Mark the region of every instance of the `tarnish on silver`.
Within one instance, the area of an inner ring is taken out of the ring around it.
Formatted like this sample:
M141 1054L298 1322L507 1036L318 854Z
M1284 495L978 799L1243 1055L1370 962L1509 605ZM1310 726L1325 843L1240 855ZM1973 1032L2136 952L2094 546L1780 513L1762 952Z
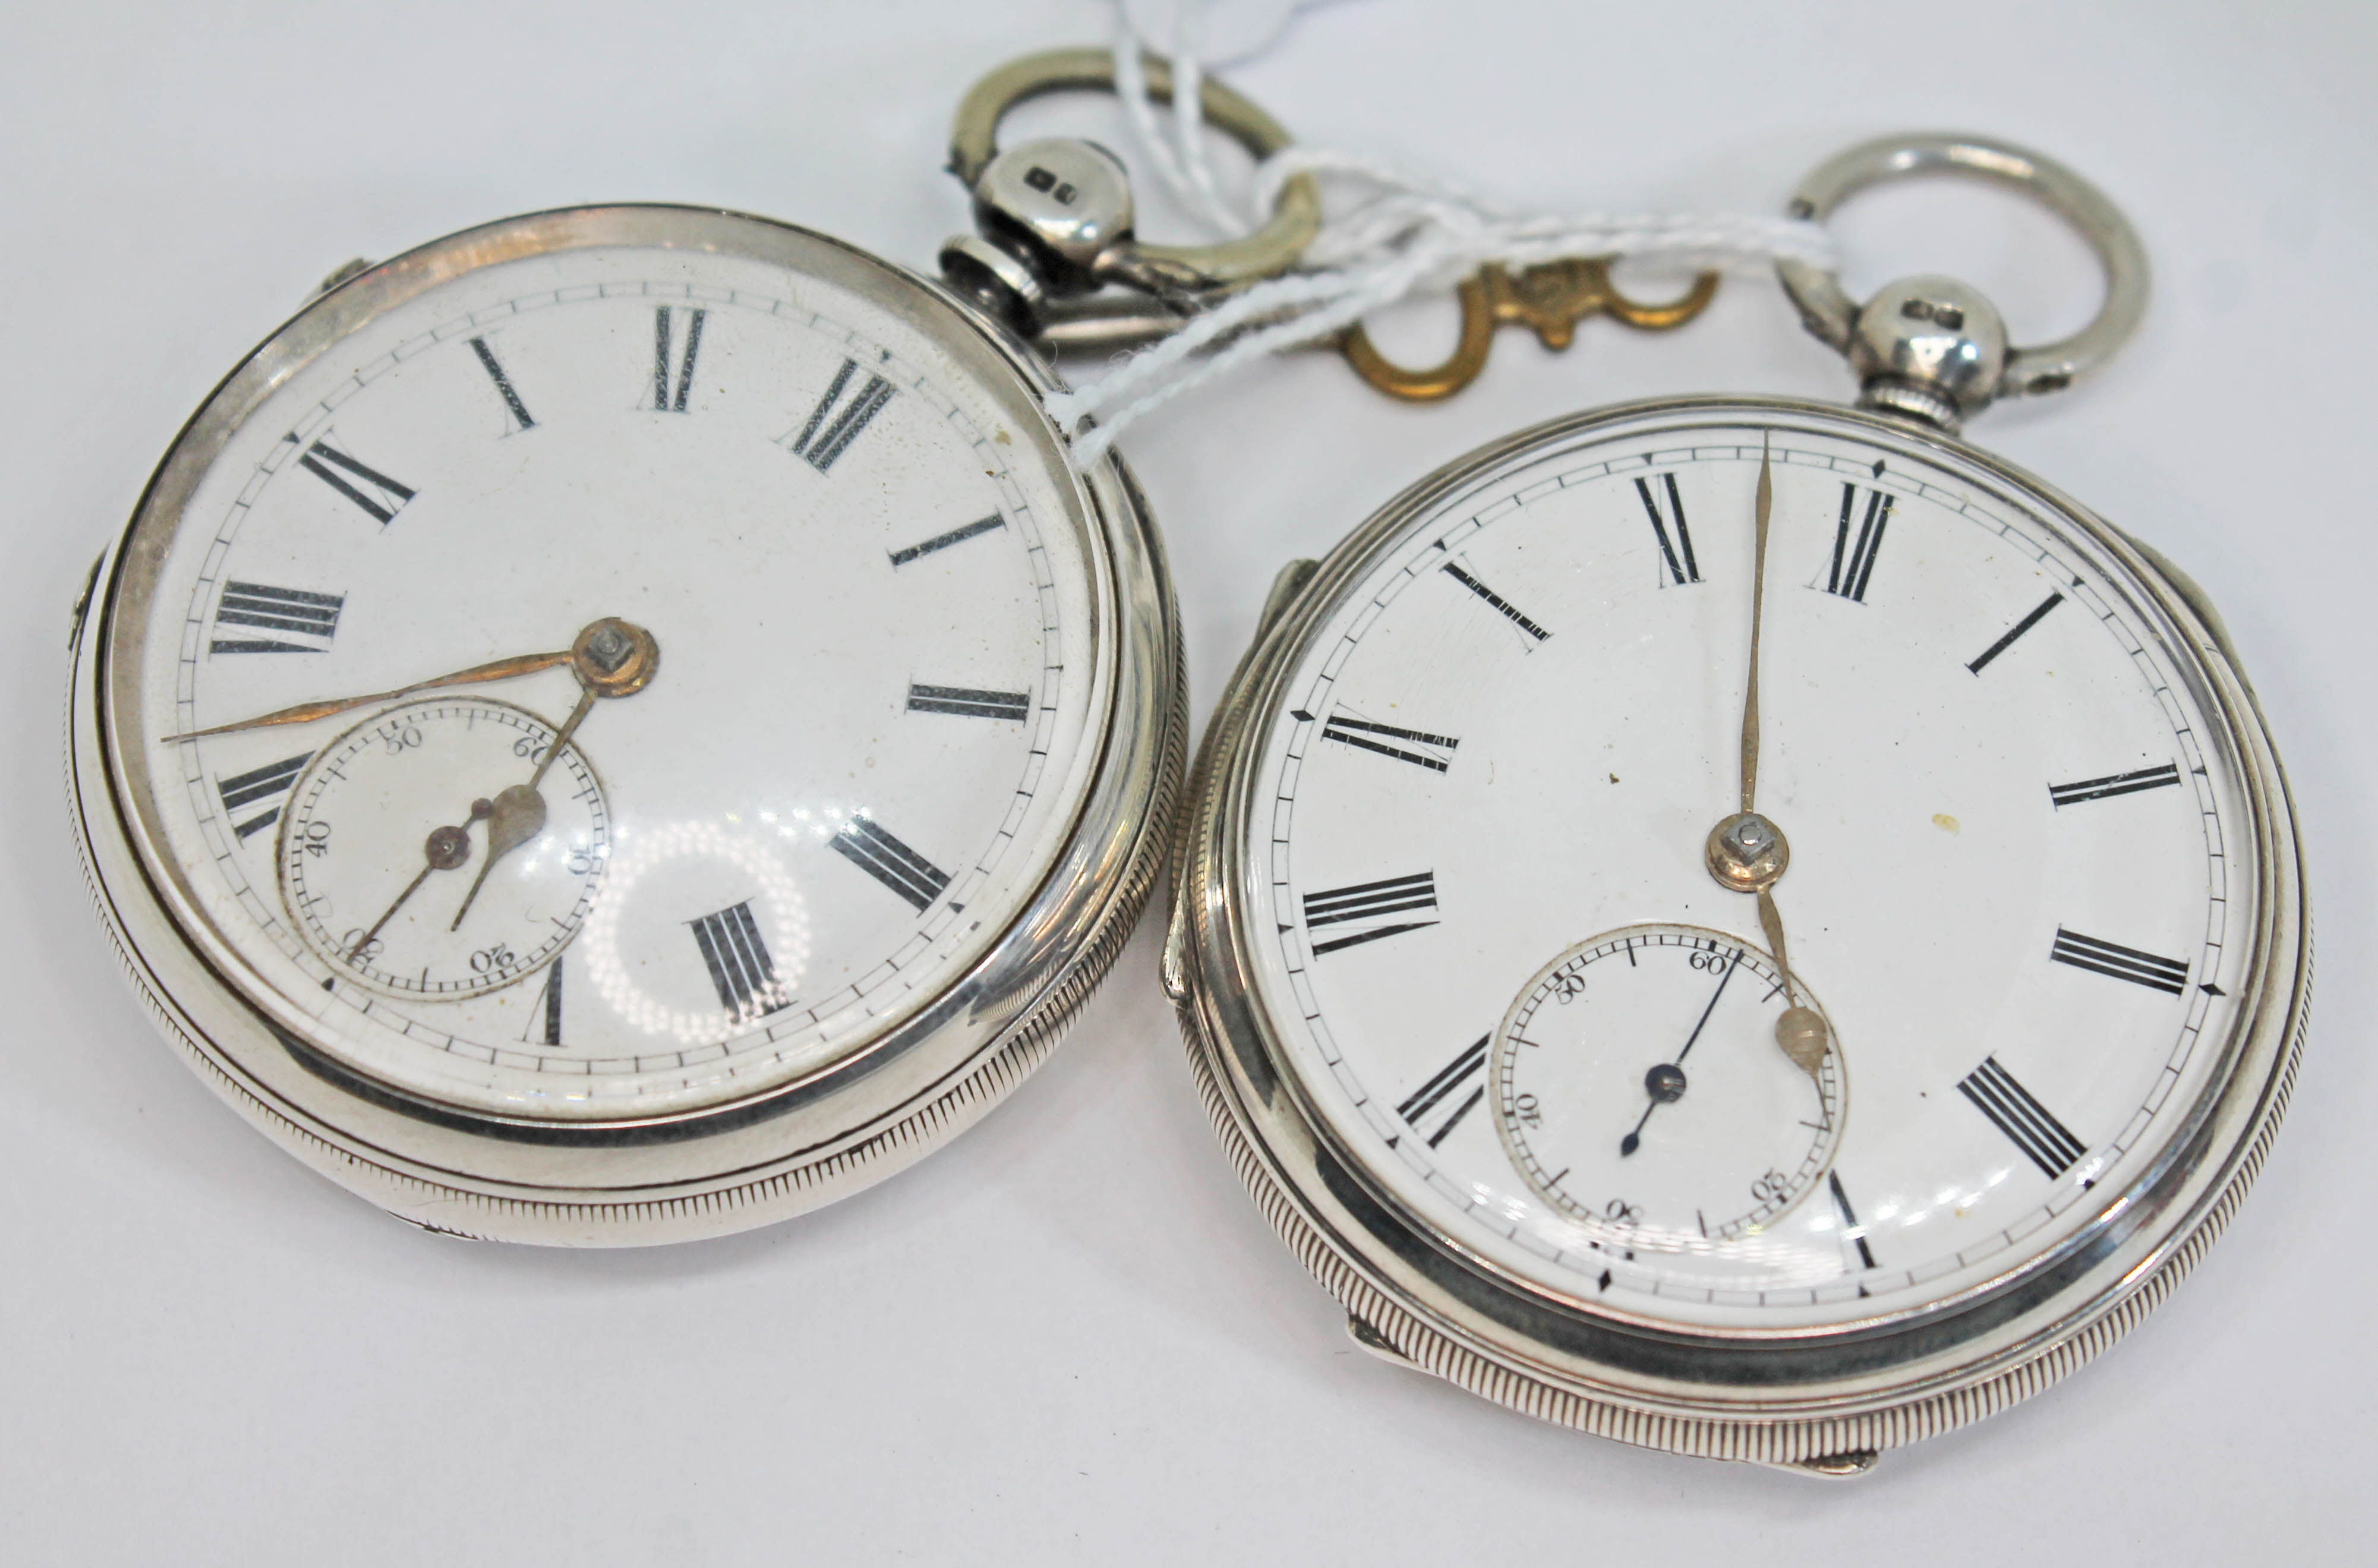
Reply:
M1400 1358L1518 1412L1642 1446L1838 1478L1865 1473L1880 1453L1972 1422L2045 1390L2122 1336L2181 1280L2227 1226L2261 1167L2292 1092L2309 1003L2312 947L2288 786L2252 696L2191 591L2117 531L2039 480L1958 441L1875 415L1789 400L1702 398L1633 403L1554 421L1481 449L1410 487L1343 541L1254 647L1223 696L1193 773L1175 854L1170 954L1177 955L1178 1013L1201 1095L1240 1179L1287 1244L1346 1311L1358 1343L1374 1334ZM1863 425L1976 465L2119 570L2237 757L2255 847L2257 926L2241 1007L2209 1084L2161 1155L2066 1244L1951 1302L1826 1332L1624 1328L1591 1300L1555 1296L1503 1274L1392 1200L1315 1110L1251 979L1263 918L1242 905L1240 867L1260 793L1255 772L1301 651L1374 565L1449 496L1606 425L1651 413L1784 428L1796 419ZM1794 1357L1755 1384L1713 1373L1709 1350L1789 1341Z
M343 262L325 275L309 298L327 293L371 269L373 264L368 258L358 257Z
M165 454L126 532L107 554L72 658L66 766L69 803L93 901L137 990L204 1080L246 1118L317 1170L415 1226L471 1237L559 1245L642 1245L727 1234L818 1207L895 1172L973 1123L1041 1062L1121 950L1158 873L1184 751L1184 679L1176 612L1159 540L1134 480L1111 459L1072 479L1065 510L1092 568L1099 765L1062 853L1039 889L976 965L928 1005L809 1077L739 1102L675 1117L573 1125L568 1142L539 1141L545 1126L430 1104L344 1070L330 1071L206 924L161 853L144 749L129 733L137 646L167 541L198 482L242 423L282 379L380 315L462 272L521 257L610 245L700 248L799 269L856 290L932 338L1003 401L1011 429L1041 448L1051 473L1072 472L1039 401L1054 383L1037 355L934 284L829 237L765 219L695 208L634 205L572 209L502 220L427 244L341 284L270 337L210 395Z
M1778 261L1778 274L1810 332L1845 355L1861 380L1861 405L1912 417L1950 432L1996 400L2060 390L2098 368L2137 329L2149 296L2149 270L2144 248L2121 211L2096 187L2055 160L2010 143L1976 136L1934 134L1887 137L1849 149L1808 175L1785 209L1792 217L1821 222L1849 196L1874 184L1912 174L1951 173L1988 179L2035 197L2066 219L2095 252L2106 274L2106 298L2096 319L2070 337L2035 347L2011 347L2000 313L1977 291L1953 279L1927 276L1889 283L1862 307L1849 298L1835 274L1798 259Z

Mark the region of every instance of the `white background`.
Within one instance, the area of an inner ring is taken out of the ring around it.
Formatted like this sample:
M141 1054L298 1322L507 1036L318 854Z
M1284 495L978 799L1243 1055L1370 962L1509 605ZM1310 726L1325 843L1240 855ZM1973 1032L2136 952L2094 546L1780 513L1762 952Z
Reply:
M1534 207L1774 210L1805 170L1849 141L1896 128L1974 128L2032 143L2077 165L2128 208L2159 270L2143 334L2096 384L1985 415L1972 434L2151 540L2213 591L2257 681L2305 819L2325 963L2296 1109L2251 1203L2195 1279L2112 1355L2015 1412L1910 1451L1851 1487L1635 1451L1536 1424L1355 1352L1331 1303L1271 1235L1217 1152L1156 982L1153 919L1055 1060L979 1129L912 1172L823 1213L742 1238L655 1251L574 1256L416 1234L306 1172L224 1109L152 1033L88 914L57 790L57 719L67 605L186 413L330 268L512 211L607 197L709 202L794 219L919 265L966 215L941 165L948 113L975 74L1026 49L1104 41L1107 13L1087 0L1015 5L218 4L17 7L0 62L0 474L5 474L0 888L0 1562L1467 1562L1530 1553L1667 1562L2366 1561L2372 1550L2371 1143L2373 879L2369 366L2376 362L2378 7L2330 6L1333 4L1232 78L1307 140L1399 156ZM1324 549L1408 480L1510 428L1588 404L1672 390L1846 395L1847 378L1761 275L1743 275L1693 327L1663 338L1591 322L1560 357L1507 330L1478 387L1434 410L1389 406L1318 353L1269 365L1179 402L1124 440L1171 542L1201 718L1243 645L1275 567ZM2084 251L2008 198L1952 186L1867 198L1844 218L1854 293L1909 270L1954 270L1994 294L2023 341L2076 326L2096 299ZM1417 360L1450 340L1449 316L1407 313L1382 340ZM1087 103L1018 119L1121 135Z

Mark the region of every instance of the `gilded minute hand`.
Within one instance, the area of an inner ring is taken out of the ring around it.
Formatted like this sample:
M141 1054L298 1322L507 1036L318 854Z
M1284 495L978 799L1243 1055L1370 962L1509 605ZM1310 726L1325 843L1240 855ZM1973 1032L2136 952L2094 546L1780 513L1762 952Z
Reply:
M260 727L305 724L371 704L397 700L425 690L510 679L572 662L572 649L496 661L379 692L342 699L303 703L246 720L162 737L166 744Z
M1721 822L1707 840L1706 856L1710 869L1725 887L1757 895L1759 923L1773 954L1788 1005L1774 1027L1778 1046L1795 1063L1815 1077L1829 1047L1829 1029L1821 1014L1800 1003L1791 976L1782 920L1771 890L1789 864L1789 848L1779 829L1754 809L1761 730L1758 699L1761 645L1764 574L1772 503L1770 443L1764 438L1755 500L1754 570L1749 652L1741 736L1741 806L1739 813Z
M1761 466L1759 473L1755 500L1755 552L1748 667L1741 736L1741 812L1754 811L1759 746L1759 680L1763 601L1763 585L1772 501L1772 491L1767 438L1763 436Z

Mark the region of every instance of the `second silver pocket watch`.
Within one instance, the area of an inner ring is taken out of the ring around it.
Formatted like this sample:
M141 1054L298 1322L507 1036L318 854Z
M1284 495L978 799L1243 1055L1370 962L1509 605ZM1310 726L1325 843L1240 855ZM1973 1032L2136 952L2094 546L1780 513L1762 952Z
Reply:
M2283 775L2218 618L2195 585L2141 543L1955 433L1993 396L2050 392L2096 365L2137 321L2145 265L2120 215L2069 171L2005 145L1933 137L1860 147L1812 175L1794 211L1820 218L1853 188L1907 170L1958 169L2015 184L2072 218L2108 269L2105 314L2068 342L2012 352L1988 301L1951 279L1911 279L1855 307L1831 278L1794 267L1784 276L1812 329L1848 353L1865 386L1859 410L1771 397L1639 402L1552 422L1468 456L1399 496L1322 561L1290 568L1207 738L1183 832L1166 970L1209 1110L1247 1187L1370 1348L1528 1413L1644 1445L1840 1473L2037 1392L2119 1337L2193 1265L2243 1197L2286 1105L2307 1001L2311 958L2299 843Z

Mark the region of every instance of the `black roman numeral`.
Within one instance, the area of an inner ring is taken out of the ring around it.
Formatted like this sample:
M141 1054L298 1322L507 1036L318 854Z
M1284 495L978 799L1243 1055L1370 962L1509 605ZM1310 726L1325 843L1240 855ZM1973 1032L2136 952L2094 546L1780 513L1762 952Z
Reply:
M1534 640L1541 643L1551 635L1457 563L1447 562L1443 570L1490 605Z
M907 702L907 711L984 717L1018 722L1025 720L1030 712L1030 694L940 687L911 683Z
M1956 1086L1987 1118L2050 1179L2060 1177L2080 1159L2086 1146L2032 1095L2018 1081L1991 1056Z
M752 1019L782 1009L788 1002L747 901L690 922L691 929L722 1005L739 1020Z
M1669 509L1669 519L1663 519L1652 485L1640 476L1633 481L1655 533L1669 583L1678 585L1700 582L1684 509L1674 473L1653 476L1661 482ZM1674 540L1672 546L1669 521L1673 520Z
M563 959L558 956L547 966L538 1002L533 1010L529 1022L522 1035L522 1041L541 1043L548 1047L561 1046L563 983Z
M1845 481L1838 525L1824 591L1862 604L1896 498L1892 494L1870 488L1861 521L1856 518L1858 487ZM1858 523L1854 544L1851 532L1854 520Z
M1460 742L1455 737L1401 728L1356 718L1341 712L1331 717L1323 727L1323 739L1383 755L1440 772L1447 772L1452 754Z
M2176 764L2167 763L2156 767L2114 775L2048 786L2053 804L2057 808L2178 784L2180 777Z
M854 818L830 841L832 847L921 912L946 888L951 878L868 818Z
M523 431L534 427L535 424L502 366L483 337L472 337L468 342L499 394L518 429Z
M1314 928L1353 922L1369 922L1398 914L1437 908L1433 870L1304 895L1303 903L1309 940ZM1315 957L1438 923L1435 918L1375 925L1311 944Z
M215 616L218 636L210 642L211 654L326 651L335 633L345 596L233 581L225 583ZM270 638L226 639L219 634L226 624L252 628L279 634Z
M2034 627L2065 599L2061 592L2054 592L1967 665L1969 671L1977 675L1988 664Z
M2069 931L2060 926L2051 949L2051 960L2177 995L2183 993L2189 964L2183 961L2159 956Z
M299 462L383 526L390 522L398 512L417 492L320 440L316 440L305 452Z
M1398 1115L1433 1148L1438 1146L1448 1133L1479 1104L1485 1091L1481 1073L1485 1062L1490 1036L1481 1036L1397 1107ZM1433 1132L1423 1124L1450 1098L1454 1107L1435 1122ZM1457 1091L1467 1089L1466 1097L1457 1097Z
M683 308L687 319L682 350L675 365L674 392L672 397L672 368L673 306L656 306L654 374L654 408L655 412L688 413L690 394L706 317L706 309L696 307Z
M278 796L285 796L313 755L306 752L241 774L218 780L218 791L226 813L235 818L240 812ZM241 843L277 821L281 808L277 805L260 814L234 824L234 832Z
M1003 526L1003 516L993 514L917 544L890 553L891 563L895 569L923 557Z
M1863 1268L1873 1269L1877 1264L1867 1238L1866 1228L1858 1220L1837 1173L1829 1169L1828 1179L1831 1194L1842 1221L1844 1237L1855 1242Z
M895 389L880 376L871 374L859 392L837 411L836 407L858 371L857 361L846 358L796 437L789 443L791 449L824 474L895 395Z

